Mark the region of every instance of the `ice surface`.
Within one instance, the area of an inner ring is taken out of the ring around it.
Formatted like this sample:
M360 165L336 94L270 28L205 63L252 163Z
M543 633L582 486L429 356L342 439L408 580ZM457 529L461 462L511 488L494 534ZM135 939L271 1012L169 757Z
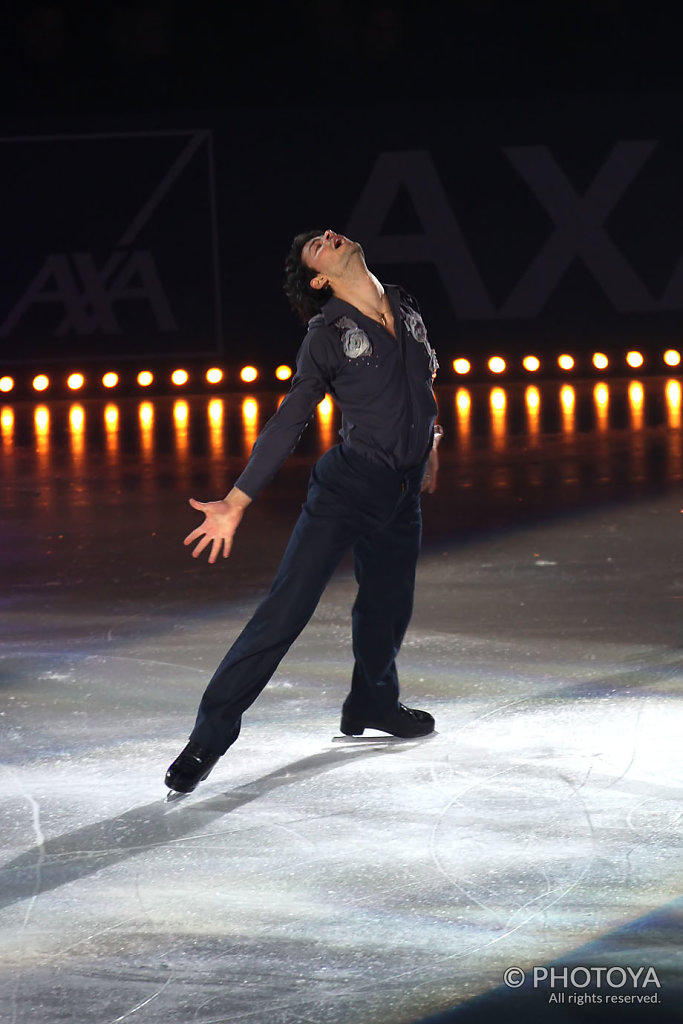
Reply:
M675 1020L681 1017L681 616L680 471L647 453L675 450L675 428L541 434L534 450L538 487L526 462L523 436L498 453L476 434L479 459L463 460L453 424L444 442L441 491L425 505L425 541L414 620L400 659L404 697L435 712L438 733L423 741L399 741L377 735L348 740L338 735L338 714L349 679L349 612L354 589L348 566L332 582L316 616L246 719L240 740L193 795L168 800L162 774L183 744L207 678L266 584L300 502L307 460L297 456L241 526L233 559L216 567L193 561L179 542L194 520L184 496L205 496L219 471L200 450L194 465L179 464L172 440L157 439L153 480L134 486L145 458L121 449L118 472L94 436L76 466L68 434L53 439L48 472L20 427L3 451L3 478L2 761L0 907L0 1019L17 1024L219 1024L406 1024L458 1007L457 1020L488 1020L484 997L500 990L507 967L576 963L656 966L662 1002L648 1011L622 1006L623 1020ZM587 1008L549 1006L546 993L525 1020L586 1020ZM490 1019L517 1020L512 989ZM598 466L611 466L608 494L598 479ZM514 490L514 472L522 465L526 486ZM636 469L623 480L612 470L624 464Z

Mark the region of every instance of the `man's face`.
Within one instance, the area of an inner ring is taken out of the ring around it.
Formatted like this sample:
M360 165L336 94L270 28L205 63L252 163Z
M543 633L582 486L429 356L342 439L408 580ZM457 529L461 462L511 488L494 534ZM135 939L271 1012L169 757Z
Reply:
M359 244L329 229L322 234L315 236L305 244L302 250L302 261L304 265L317 272L317 276L312 283L314 287L320 287L343 272L349 261L355 255L363 253ZM313 283L323 278L319 285Z

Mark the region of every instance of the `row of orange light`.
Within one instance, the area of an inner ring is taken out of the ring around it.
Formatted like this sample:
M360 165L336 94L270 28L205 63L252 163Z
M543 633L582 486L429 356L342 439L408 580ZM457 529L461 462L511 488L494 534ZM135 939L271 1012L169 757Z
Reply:
M683 390L678 380L670 380L666 382L665 392L667 404L671 406L680 406ZM501 387L494 387L490 390L489 401L491 409L495 411L505 410L508 402L506 390ZM641 381L630 381L628 388L628 396L631 406L642 406L645 398L645 391ZM561 407L566 410L574 408L576 399L575 389L570 385L565 385L560 389L559 396ZM525 404L530 409L539 409L541 405L541 393L535 385L528 385L524 393ZM456 407L461 413L471 409L472 399L470 392L464 387L459 387L456 392L455 401ZM597 406L604 407L609 403L610 390L607 384L599 383L594 386L593 397Z
M665 393L671 427L680 428L683 390L678 380L671 379L666 382ZM259 416L259 404L254 398L245 397L241 404L242 418L249 449L255 440ZM472 395L466 387L459 387L454 398L460 433L469 433L469 418L473 402ZM530 416L529 430L538 433L541 393L535 385L527 385L524 394L524 401ZM593 386L593 398L599 413L598 425L603 429L606 425L605 417L610 398L610 387L601 381ZM507 410L508 396L504 387L491 387L489 398L491 412L499 425ZM628 399L633 412L640 417L644 408L645 390L641 381L630 381L628 388ZM559 399L563 413L572 416L577 402L575 388L566 383L560 388ZM0 428L3 440L10 441L14 426L15 415L11 405L0 408ZM331 430L334 408L330 399L328 395L318 405L319 424L324 429ZM184 428L190 419L190 407L185 400L178 399L173 406L173 418L178 428ZM81 433L85 425L85 409L79 404L73 404L69 411L69 422L72 432ZM224 401L214 397L207 406L209 420L214 427L222 426L224 415ZM41 405L36 407L34 415L36 429L41 435L49 431L50 413L47 406ZM145 401L139 405L139 418L141 426L146 429L152 426L155 415L153 402ZM110 402L104 410L104 419L108 431L117 430L119 422L119 408ZM332 444L331 433L326 442ZM642 426L642 419L635 425ZM565 421L566 430L570 421Z
M631 369L638 369L644 366L645 358L642 352L633 349L625 355L625 362ZM509 368L505 359L499 356L493 356L488 361L487 365L490 372L494 374L502 374ZM681 362L681 352L670 348L662 355L662 360L665 365L671 368L679 366ZM469 374L472 369L472 364L466 357L455 358L452 363L455 373L461 376ZM522 360L522 366L527 372L532 373L538 372L541 367L541 360L536 355L527 355ZM610 359L605 353L597 352L592 355L591 363L596 370L607 370L610 365ZM564 371L570 371L576 367L576 359L571 354L561 354L557 359L557 366Z
M84 373L74 372L67 377L66 384L70 391L77 392L87 386ZM187 370L179 368L172 371L169 378L172 384L179 388L189 383L191 377ZM492 356L487 364L490 373L497 375L505 373L508 368L506 360L500 356ZM248 364L240 369L239 378L243 383L254 383L259 377L259 369ZM625 362L631 369L638 369L644 366L645 358L641 352L634 350L626 353ZM225 379L224 370L213 366L204 373L207 384L218 385ZM452 361L453 369L460 377L471 373L472 365L468 358L461 357ZM681 364L681 352L670 348L663 354L662 362L671 369ZM527 355L522 360L522 366L528 373L537 373L541 367L541 360L536 355ZM32 381L33 390L40 393L48 390L52 382L46 374L37 374ZM137 383L142 389L151 386L155 380L155 374L149 370L141 370L136 376ZM101 379L102 386L109 390L116 388L120 383L119 375L112 370L104 374ZM562 354L557 359L557 366L564 371L570 371L576 367L576 359L571 354ZM595 352L591 361L596 370L607 370L610 365L609 357L605 353ZM0 393L9 393L14 389L16 382L9 374L0 377ZM289 380L293 372L290 366L283 364L275 369L275 378L282 382Z
M253 397L244 397L241 408L245 447L248 454L256 439L259 416L259 403ZM325 448L333 444L333 421L334 407L331 399L327 396L317 404L318 422ZM0 406L0 437L3 446L12 443L15 424L15 411L11 405ZM69 409L69 424L72 436L82 436L85 430L86 410L76 401ZM37 436L46 439L50 429L51 415L48 405L38 405L34 410L34 422ZM209 421L213 430L222 430L225 408L223 398L212 398L207 407ZM153 401L144 400L138 406L138 415L141 428L146 436L153 426L156 410ZM186 431L190 418L190 405L183 399L176 399L173 408L173 420L178 431ZM118 432L120 414L118 406L113 402L108 402L104 410L104 421L108 436Z
M681 410L683 390L679 381L670 378L665 385L668 427L672 430L669 451L676 463L676 479L681 479L681 450L680 431L682 419ZM496 386L490 388L489 398L491 434L491 443L493 451L503 451L507 442L508 420L508 396L504 387ZM456 389L455 404L457 426L456 441L462 456L468 453L471 444L472 426L471 417L473 400L469 390L463 386ZM524 398L526 409L526 434L532 447L536 445L542 430L541 419L541 391L534 385L530 384L525 387ZM593 384L593 396L595 411L595 429L604 434L609 428L610 388L607 383L600 382ZM627 385L632 429L638 431L645 427L645 390L641 381L633 380ZM576 393L574 387L565 383L559 390L563 434L570 435L576 431ZM641 445L639 451L644 451Z
M72 392L78 392L86 386L86 378L83 373L73 372L66 378L66 385ZM190 380L190 375L186 369L177 368L171 373L169 378L172 384L178 387L186 385ZM204 378L208 384L219 385L225 378L225 372L216 366L205 371ZM32 386L35 391L41 393L47 391L52 383L48 375L39 373L32 380ZM240 380L247 384L258 380L259 372L255 366L243 366L239 374ZM101 385L108 390L115 389L120 383L120 377L115 371L108 371L101 378ZM136 375L137 384L144 389L151 386L156 378L151 370L142 370ZM7 375L0 377L0 393L10 393L17 383L13 377ZM284 364L276 367L275 376L278 381L288 381L292 376L292 368Z
M259 415L259 402L251 397L245 397L242 401L241 408L243 421L248 424L256 423ZM188 421L190 414L190 407L185 400L177 399L173 407L173 419L178 423ZM334 406L330 396L326 395L316 406L318 415L323 421L331 419L334 411ZM223 421L224 401L218 398L210 401L208 405L209 419L213 422ZM79 404L73 404L70 409L69 417L72 428L77 429L84 425L85 415L84 408ZM108 403L104 410L104 420L109 427L119 424L119 409L114 403ZM151 423L154 417L154 406L152 402L144 401L139 405L139 416L143 424ZM6 428L14 425L14 412L11 406L3 406L0 410L0 424ZM44 427L49 423L48 406L38 405L35 414L37 426ZM285 397L281 395L280 402Z

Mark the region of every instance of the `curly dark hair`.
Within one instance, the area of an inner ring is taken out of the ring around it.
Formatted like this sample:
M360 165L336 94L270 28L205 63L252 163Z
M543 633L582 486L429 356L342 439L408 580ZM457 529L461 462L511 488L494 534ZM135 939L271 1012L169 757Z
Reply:
M285 272L283 288L291 306L304 323L319 312L322 306L333 294L331 287L327 285L320 289L312 288L310 282L318 273L304 264L302 257L302 249L312 238L324 234L324 229L315 229L298 234L293 240L285 262Z

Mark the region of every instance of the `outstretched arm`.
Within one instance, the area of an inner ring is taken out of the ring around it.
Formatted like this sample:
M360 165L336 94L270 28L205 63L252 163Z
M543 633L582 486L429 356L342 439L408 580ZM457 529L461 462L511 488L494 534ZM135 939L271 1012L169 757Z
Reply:
M237 487L233 487L226 497L221 501L201 502L193 498L189 499L190 505L196 510L204 513L205 518L203 523L187 535L184 541L186 547L198 541L192 553L194 558L198 557L207 547L211 545L208 561L214 564L222 551L224 559L229 556L234 534L240 522L245 509L250 504L252 499Z
M272 477L296 445L317 404L324 395L330 374L328 364L330 356L326 347L328 340L324 331L319 328L308 332L297 357L297 370L289 392L277 410L259 434L246 467L227 496L220 501L202 502L190 498L190 505L205 516L204 522L184 539L186 547L196 542L193 552L195 559L210 545L208 563L215 563L221 554L225 559L229 556L234 535L246 508L261 489ZM312 343L317 353L315 357L311 352Z

